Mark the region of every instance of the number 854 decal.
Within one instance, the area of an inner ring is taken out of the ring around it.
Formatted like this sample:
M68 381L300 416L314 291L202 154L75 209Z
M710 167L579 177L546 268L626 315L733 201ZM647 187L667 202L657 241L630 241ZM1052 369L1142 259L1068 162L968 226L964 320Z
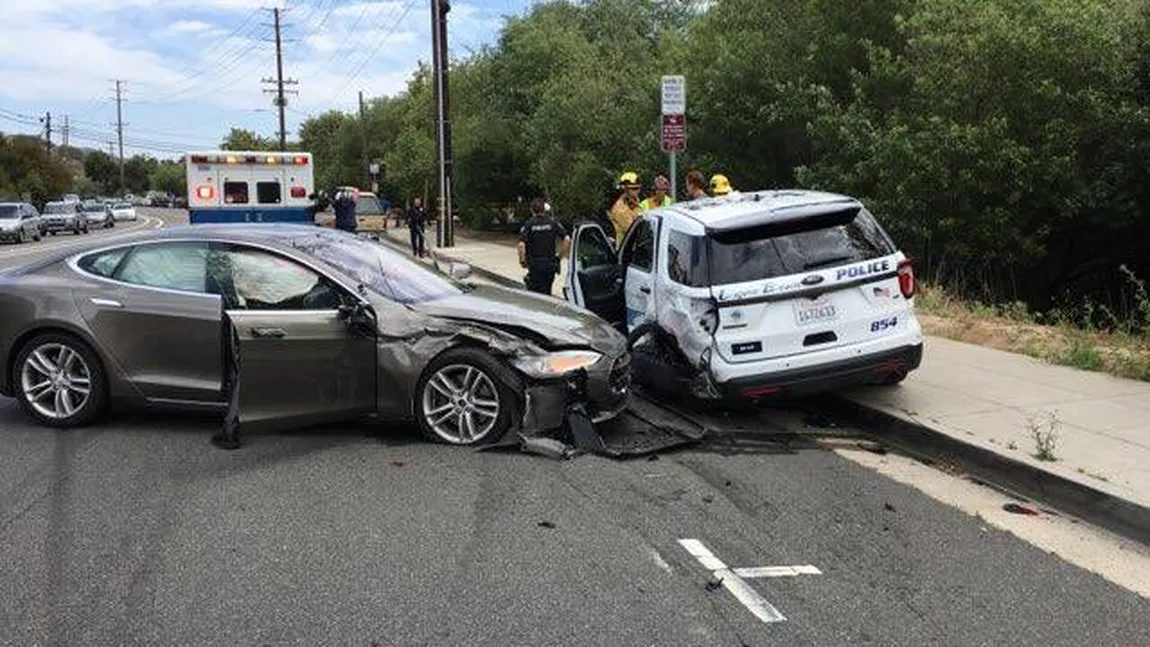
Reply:
M872 322L869 330L873 333L881 332L896 327L898 323L898 317L890 317Z

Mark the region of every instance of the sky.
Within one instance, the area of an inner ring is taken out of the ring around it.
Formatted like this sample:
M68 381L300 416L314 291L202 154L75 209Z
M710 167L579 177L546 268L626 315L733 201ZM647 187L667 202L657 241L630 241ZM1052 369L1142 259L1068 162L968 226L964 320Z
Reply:
M140 153L169 158L191 150L216 148L231 127L245 128L272 138L278 129L278 115L263 80L276 78L272 6L283 8L284 78L296 79L286 115L289 139L306 117L333 109L355 111L360 89L368 97L399 93L420 61L431 61L431 21L429 0L0 0L6 35L0 42L0 133L43 133L40 119L51 112L54 144L62 143L60 132L67 114L71 144L107 150L116 137L115 79L122 80L125 155ZM506 16L527 12L532 0L454 0L449 13L449 56L457 59L495 40Z

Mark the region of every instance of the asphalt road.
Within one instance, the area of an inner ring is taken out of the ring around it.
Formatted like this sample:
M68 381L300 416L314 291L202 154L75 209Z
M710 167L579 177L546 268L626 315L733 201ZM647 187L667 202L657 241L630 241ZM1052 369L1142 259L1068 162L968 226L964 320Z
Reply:
M786 411L766 412L741 428L730 426L703 446L649 460L617 462L590 456L562 463L516 453L480 452L427 444L405 425L362 425L251 437L239 452L218 451L207 440L218 424L212 419L123 413L91 429L59 432L31 426L13 401L0 398L0 623L0 642L7 644L690 645L1145 645L1150 634L1150 603L1145 599L805 439L802 416ZM786 620L764 624L728 590L679 541L696 538L730 567L811 565L822 574L745 580L754 595L771 603Z

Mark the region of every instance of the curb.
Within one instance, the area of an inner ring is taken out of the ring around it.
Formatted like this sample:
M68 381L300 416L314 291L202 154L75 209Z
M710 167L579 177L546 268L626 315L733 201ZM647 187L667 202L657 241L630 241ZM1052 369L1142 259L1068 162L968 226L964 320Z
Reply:
M438 267L439 263L459 263L469 265L474 273L489 281L505 287L516 289L525 289L524 283L510 279L500 274L474 264L466 260L444 253L440 250L432 248L427 250L434 264ZM380 234L377 240L397 251L407 254L408 248L392 239L386 234Z
M861 422L881 439L912 454L953 462L975 479L1033 500L1048 503L1059 511L1150 547L1150 508L1137 503L1064 477L971 443L965 442L934 427L840 396L834 396L839 412Z
M441 261L448 263L457 263L466 264L470 266L473 273L483 277L487 280L505 287L523 290L527 288L523 282L510 279L500 274L473 264L468 261L443 253L437 249L429 250L430 254L437 263Z

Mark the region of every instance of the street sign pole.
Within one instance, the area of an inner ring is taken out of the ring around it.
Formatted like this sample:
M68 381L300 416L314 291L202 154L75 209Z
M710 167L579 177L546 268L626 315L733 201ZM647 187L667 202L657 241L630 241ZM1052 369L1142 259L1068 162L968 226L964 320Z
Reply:
M678 75L668 75L661 78L662 94L661 149L669 155L669 170L671 177L671 198L677 201L677 153L686 149L685 90L685 77Z

